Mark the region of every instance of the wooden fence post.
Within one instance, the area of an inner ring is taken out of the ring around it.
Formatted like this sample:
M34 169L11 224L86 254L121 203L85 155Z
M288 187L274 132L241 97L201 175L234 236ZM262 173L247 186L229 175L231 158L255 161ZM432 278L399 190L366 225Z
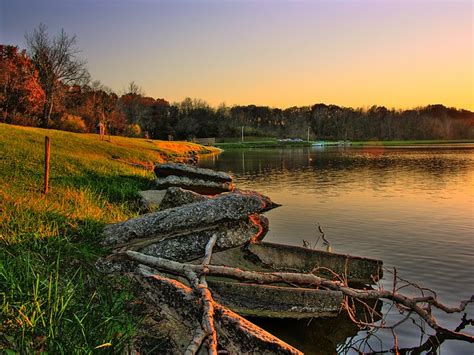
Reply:
M45 194L48 192L49 186L49 180L50 160L50 138L47 136L45 136L45 162L44 181L44 189L43 193Z

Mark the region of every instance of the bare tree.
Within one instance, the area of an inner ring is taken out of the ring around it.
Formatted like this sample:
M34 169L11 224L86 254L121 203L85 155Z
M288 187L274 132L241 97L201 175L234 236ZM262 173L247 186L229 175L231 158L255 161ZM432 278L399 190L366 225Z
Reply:
M145 96L145 92L143 91L142 87L138 85L135 81L131 81L126 89L123 90L123 95L124 95Z
M46 26L41 24L32 32L25 35L29 55L36 66L38 70L40 83L45 93L46 98L43 115L42 126L47 126L52 113L54 100L62 85L82 85L88 83L90 76L86 67L86 62L77 56L79 51L76 45L76 35L71 36L67 35L63 29L58 35L52 38L48 35Z

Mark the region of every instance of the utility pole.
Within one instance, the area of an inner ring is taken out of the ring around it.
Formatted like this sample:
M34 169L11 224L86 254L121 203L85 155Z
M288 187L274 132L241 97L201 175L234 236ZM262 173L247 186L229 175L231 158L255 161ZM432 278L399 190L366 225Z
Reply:
M310 139L310 127L308 127L307 132L307 140L309 143Z
M241 141L244 142L244 126L242 126L241 129Z

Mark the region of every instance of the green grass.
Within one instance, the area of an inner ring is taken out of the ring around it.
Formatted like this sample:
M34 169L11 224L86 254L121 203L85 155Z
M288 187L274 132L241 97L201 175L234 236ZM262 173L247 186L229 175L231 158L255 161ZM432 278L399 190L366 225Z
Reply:
M194 151L205 153L208 149L195 144L112 137L111 142L98 140L98 136L0 124L0 246L0 353L31 353L35 352L60 353L117 353L129 346L139 320L132 312L133 296L128 280L117 276L113 278L99 274L93 266L98 257L109 252L100 246L102 228L106 224L123 220L138 215L137 194L139 190L152 188L154 175L150 169L154 162L160 162ZM51 159L50 190L46 197L43 193L44 135L51 136Z

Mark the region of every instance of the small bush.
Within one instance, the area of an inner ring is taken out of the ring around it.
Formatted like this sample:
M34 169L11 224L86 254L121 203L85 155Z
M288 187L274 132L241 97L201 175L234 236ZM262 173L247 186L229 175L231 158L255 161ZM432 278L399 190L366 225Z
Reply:
M141 135L141 127L137 124L128 124L125 129L124 134L129 137L140 137Z
M39 125L39 121L37 117L33 115L29 116L24 114L16 113L8 118L7 122L17 125L28 126L37 126Z
M62 130L80 133L83 133L87 131L86 125L84 120L79 116L77 116L70 114L66 113L65 112L60 119L59 124L59 128Z

